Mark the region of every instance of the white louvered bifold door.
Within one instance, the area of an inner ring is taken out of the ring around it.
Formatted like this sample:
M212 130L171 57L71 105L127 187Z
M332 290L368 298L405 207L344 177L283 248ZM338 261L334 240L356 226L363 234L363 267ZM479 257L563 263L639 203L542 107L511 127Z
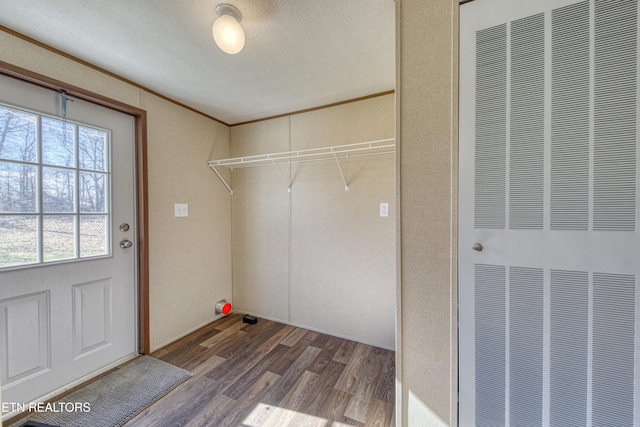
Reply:
M477 0L460 6L460 99L459 366L459 418L461 426L564 426L640 427L639 334L640 235L638 231L639 174L638 125L638 0L534 1L512 0Z

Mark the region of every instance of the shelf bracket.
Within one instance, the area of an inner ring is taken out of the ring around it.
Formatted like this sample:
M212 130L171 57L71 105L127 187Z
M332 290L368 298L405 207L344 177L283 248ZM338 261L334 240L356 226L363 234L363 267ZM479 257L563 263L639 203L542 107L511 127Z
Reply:
M209 165L214 172L215 172L218 177L228 190L229 191L232 196L233 194L233 190L220 173L216 168L216 167L210 164Z
M344 185L345 191L349 191L349 187L344 174L341 164L337 155L337 153L334 153L335 159L337 163Z
M273 158L270 159L273 165L281 179L283 183L287 188L287 190L290 194L291 190L291 186L284 177L281 171Z

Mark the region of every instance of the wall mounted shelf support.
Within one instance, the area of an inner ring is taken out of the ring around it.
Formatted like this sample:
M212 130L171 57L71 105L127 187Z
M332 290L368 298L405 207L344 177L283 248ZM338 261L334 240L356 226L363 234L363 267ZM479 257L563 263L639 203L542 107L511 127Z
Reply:
M233 191L229 184L227 182L223 177L219 171L215 167L210 164L210 166L212 169L216 174L221 181L229 191L231 195L233 195Z
M349 189L347 181L337 154L336 153L335 157L340 173L341 176L344 183L344 187L345 191L348 191ZM348 158L348 156L344 157L347 158Z
M290 165L295 163L336 160L338 167L347 192L349 188L340 160L357 157L395 153L395 138L379 140L343 145L286 152L264 154L216 160L212 160L207 163L233 196L233 191L230 185L221 174L219 169L225 167L230 169L266 166L270 165L275 167L282 181L290 193L292 184L286 180L278 166L282 164Z
M287 188L289 193L291 192L291 188L290 183L287 182L284 177L281 171L273 158L271 159L272 163L278 174L283 182Z

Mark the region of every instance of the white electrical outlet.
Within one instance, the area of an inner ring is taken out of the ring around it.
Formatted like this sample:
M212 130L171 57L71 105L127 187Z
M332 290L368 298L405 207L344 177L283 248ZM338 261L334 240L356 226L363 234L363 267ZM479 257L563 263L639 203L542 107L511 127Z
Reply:
M188 204L176 204L174 205L175 217L188 217Z
M388 217L389 215L389 203L380 203L380 217Z

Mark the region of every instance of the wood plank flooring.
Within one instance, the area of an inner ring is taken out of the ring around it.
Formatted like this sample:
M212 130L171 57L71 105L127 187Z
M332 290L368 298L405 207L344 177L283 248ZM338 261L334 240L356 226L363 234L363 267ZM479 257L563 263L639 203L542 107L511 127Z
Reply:
M193 377L128 422L127 427L157 426L276 427L297 426L329 427L352 426L394 426L395 374L395 352L262 319L255 325L243 324L242 315L233 313L152 354L155 357L193 372Z

